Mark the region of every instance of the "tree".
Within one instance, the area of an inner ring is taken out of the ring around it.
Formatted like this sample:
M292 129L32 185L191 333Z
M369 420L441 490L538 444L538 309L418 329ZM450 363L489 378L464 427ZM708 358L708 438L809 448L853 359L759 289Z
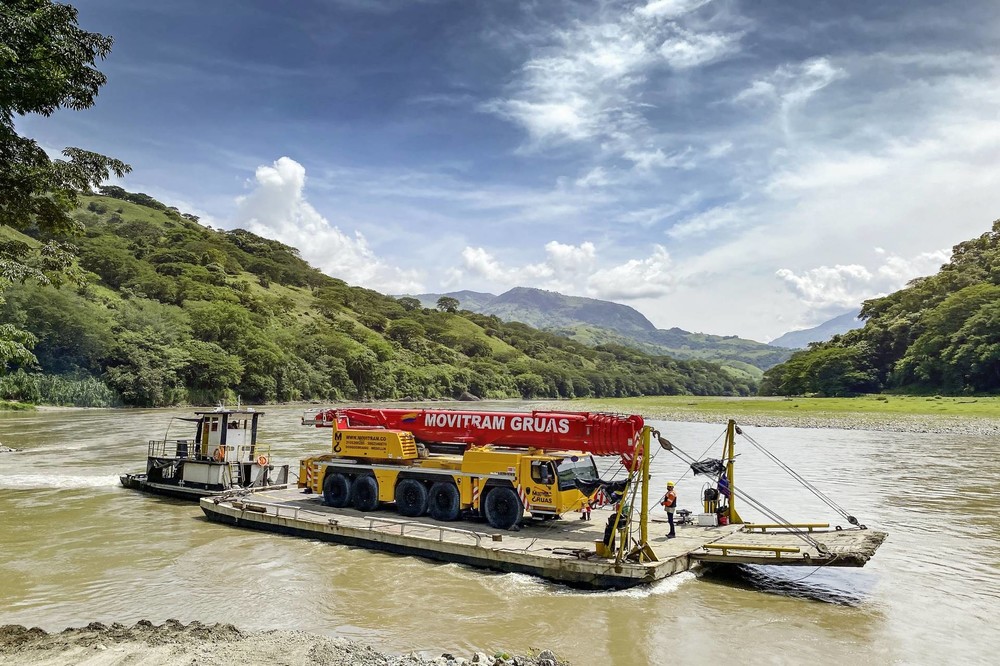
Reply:
M413 311L421 309L422 305L419 299L412 297L401 297L396 299L399 304L407 311Z
M456 313L460 304L460 301L452 297L442 296L436 302L437 309L443 312Z
M7 284L32 279L45 284L70 268L72 257L66 244L50 240L51 235L79 230L79 226L69 214L78 204L79 194L99 184L113 174L122 177L131 168L121 161L78 148L68 147L61 152L66 159L51 159L34 140L19 135L15 130L15 117L31 114L50 115L59 108L82 110L91 106L106 77L96 69L95 62L110 53L113 38L80 29L77 24L77 12L73 7L48 0L5 0L0 6L0 225L20 230L35 228L45 236L47 241L39 244L6 244L0 253L0 300ZM15 331L0 332L0 342L10 342ZM0 350L0 364L11 360Z
M73 230L75 225L69 213L78 203L78 195L107 179L112 173L120 177L131 170L121 161L78 148L63 149L64 160L51 160L35 141L17 134L14 127L14 117L30 114L50 115L59 108L82 110L92 106L99 90L107 78L95 68L95 61L107 57L113 41L111 37L84 31L77 26L77 12L73 7L46 0L8 0L0 6L0 224L21 229L33 224L43 231L64 232Z

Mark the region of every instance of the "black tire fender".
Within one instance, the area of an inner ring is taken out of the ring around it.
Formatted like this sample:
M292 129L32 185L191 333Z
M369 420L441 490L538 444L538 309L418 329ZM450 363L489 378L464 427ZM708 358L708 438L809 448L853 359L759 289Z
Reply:
M509 529L516 525L523 517L524 508L519 497L513 488L505 486L491 488L484 501L484 515L490 526L496 529Z
M460 516L460 493L454 481L437 481L431 487L429 493L429 513L432 518L441 521L454 521Z
M397 484L394 496L397 509L400 515L408 517L418 517L423 515L427 512L429 497L427 486L418 479L401 479Z
M338 508L342 508L348 506L350 500L352 488L351 480L348 476L341 473L332 472L334 473L328 473L324 480L323 487L323 500L326 505Z
M355 479L351 488L351 505L358 511L366 512L375 510L378 506L379 490L378 483L375 477L370 475L364 475Z

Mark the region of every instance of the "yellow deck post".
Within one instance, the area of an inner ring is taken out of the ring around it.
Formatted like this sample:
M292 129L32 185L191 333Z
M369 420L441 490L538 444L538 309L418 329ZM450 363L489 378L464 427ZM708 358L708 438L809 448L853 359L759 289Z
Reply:
M726 443L726 456L727 460L726 473L728 478L729 486L728 517L730 524L740 524L743 522L735 507L736 489L734 475L735 447L735 436L736 424L735 420L730 419L727 426Z
M642 431L641 435L642 441L642 462L641 495L640 534L640 545L644 545L648 543L648 534L647 529L648 525L649 495L649 465L651 430L649 426L645 426Z

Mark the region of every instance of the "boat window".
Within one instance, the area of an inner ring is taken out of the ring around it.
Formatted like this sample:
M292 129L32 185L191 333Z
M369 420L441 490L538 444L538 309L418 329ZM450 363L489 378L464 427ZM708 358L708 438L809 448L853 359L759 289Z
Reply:
M575 481L578 479L585 481L595 481L599 479L597 468L592 456L573 456L566 458L559 462L557 469L559 484L559 491L567 490L575 488Z

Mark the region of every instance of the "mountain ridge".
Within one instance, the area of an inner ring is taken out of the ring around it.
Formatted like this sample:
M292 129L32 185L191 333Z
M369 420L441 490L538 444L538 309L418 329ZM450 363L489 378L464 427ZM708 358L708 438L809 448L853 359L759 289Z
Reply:
M863 326L864 322L859 320L860 308L853 310L837 316L814 327L787 332L767 344L792 349L805 349L810 343L827 341L835 335L839 335Z
M434 293L415 295L426 307L435 307L438 298L445 296L458 299L461 309L497 316L506 321L520 321L539 329L553 331L568 338L591 344L613 343L626 345L650 353L666 354L683 359L697 359L720 363L742 375L747 374L758 380L765 370L789 358L791 350L733 336L723 336L690 332L680 328L659 329L637 310L624 304L527 287L516 287L499 295L477 292ZM476 295L471 303L461 300L462 293Z

